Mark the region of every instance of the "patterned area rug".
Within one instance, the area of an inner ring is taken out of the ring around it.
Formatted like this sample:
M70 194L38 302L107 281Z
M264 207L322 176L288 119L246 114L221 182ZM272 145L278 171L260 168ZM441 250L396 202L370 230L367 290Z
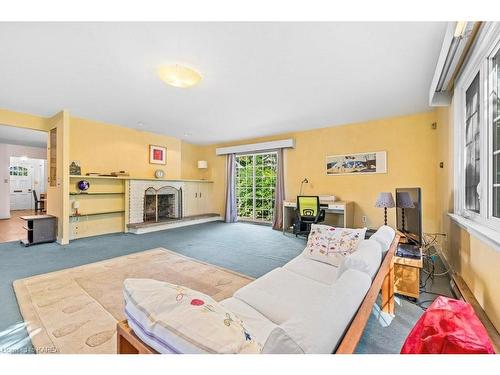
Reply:
M127 278L149 278L181 285L203 292L218 301L232 296L235 291L254 279L238 273L199 261L162 248L145 251L86 265L36 276L15 281L13 285L19 305L34 347L37 353L98 354L116 354L116 322L124 319L124 305L122 291L123 280Z

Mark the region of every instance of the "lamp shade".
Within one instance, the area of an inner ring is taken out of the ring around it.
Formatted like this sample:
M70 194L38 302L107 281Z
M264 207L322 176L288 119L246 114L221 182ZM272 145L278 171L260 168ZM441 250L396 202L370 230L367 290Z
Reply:
M397 192L396 195L396 203L397 207L402 208L413 208L415 207L410 195L409 192Z
M208 167L208 162L204 160L201 160L197 162L198 169L207 169Z
M378 196L377 200L375 204L375 207L382 208L390 208L395 207L395 203L391 192L380 192Z
M72 205L74 209L79 209L80 207L80 202L78 201L73 201Z

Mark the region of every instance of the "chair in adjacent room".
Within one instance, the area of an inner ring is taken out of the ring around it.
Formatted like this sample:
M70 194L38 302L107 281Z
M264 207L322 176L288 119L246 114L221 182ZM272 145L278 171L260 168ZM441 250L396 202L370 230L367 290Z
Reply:
M311 230L311 225L319 223L325 221L325 210L320 208L319 196L297 196L297 207L295 213L295 220L293 228L293 232L296 236L300 235L304 235L308 236Z
M41 213L45 211L45 200L43 199L39 199L35 190L32 191L35 204L34 209L36 215L39 211Z

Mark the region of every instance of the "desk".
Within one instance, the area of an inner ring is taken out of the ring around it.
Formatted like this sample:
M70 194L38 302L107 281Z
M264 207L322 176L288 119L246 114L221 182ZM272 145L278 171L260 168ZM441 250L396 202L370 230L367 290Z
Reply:
M320 202L321 208L325 210L325 220L322 224L335 226L338 227L353 228L353 202L345 201L338 201L328 204L324 204ZM295 216L296 202L284 201L283 204L283 234L291 230Z

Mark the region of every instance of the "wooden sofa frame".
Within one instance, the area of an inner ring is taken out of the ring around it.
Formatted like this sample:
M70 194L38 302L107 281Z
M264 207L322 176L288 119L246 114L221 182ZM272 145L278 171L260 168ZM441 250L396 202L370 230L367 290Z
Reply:
M345 334L335 352L335 354L353 354L362 335L380 291L382 291L382 311L392 314L394 314L394 257L400 238L399 234L396 235L372 283L372 284ZM158 354L158 352L144 343L141 339L137 337L128 325L126 320L117 323L117 354Z

